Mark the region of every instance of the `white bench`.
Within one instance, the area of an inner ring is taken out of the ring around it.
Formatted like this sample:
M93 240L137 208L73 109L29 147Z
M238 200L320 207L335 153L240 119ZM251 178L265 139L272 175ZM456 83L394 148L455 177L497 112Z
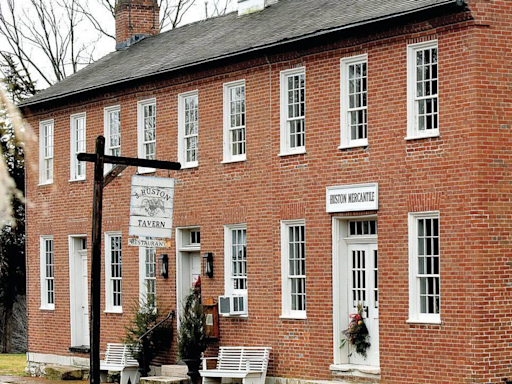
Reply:
M203 379L203 384L210 384L222 382L222 378L242 379L243 384L264 384L265 380L271 348L269 347L220 347L218 357L210 358L203 358L203 369L198 371ZM207 369L207 360L216 359L217 361L216 369Z
M101 382L106 382L108 372L111 371L120 372L120 384L128 384L128 380L132 384L136 384L139 379L139 374L138 369L139 365L136 359L134 359L128 345L119 343L108 343L105 355L105 359L100 361L100 374Z

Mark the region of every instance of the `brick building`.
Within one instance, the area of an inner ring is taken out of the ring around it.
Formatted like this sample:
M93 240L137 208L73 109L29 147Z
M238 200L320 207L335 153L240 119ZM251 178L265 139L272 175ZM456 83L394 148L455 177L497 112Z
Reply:
M85 364L87 357L87 268L89 262L93 166L76 161L76 152L93 151L96 136L105 134L109 153L181 162L180 172L129 168L104 190L104 240L101 350L107 342L118 342L132 314L129 303L151 290L163 311L175 309L191 283L201 273L203 253L213 253L214 276L202 278L202 297L240 295L247 299L247 313L221 316L219 345L272 346L269 379L349 380L362 376L364 380L385 383L500 383L512 380L512 173L512 97L512 3L508 0L273 0L239 0L239 11L158 34L158 9L151 0L124 0L117 6L117 51L23 103L22 109L39 138L39 146L29 145L33 167L27 167L27 232L29 363ZM172 247L154 250L127 246L131 175L136 173L175 178ZM371 344L366 360L339 344L357 303L363 303ZM157 258L169 254L169 278L159 276Z

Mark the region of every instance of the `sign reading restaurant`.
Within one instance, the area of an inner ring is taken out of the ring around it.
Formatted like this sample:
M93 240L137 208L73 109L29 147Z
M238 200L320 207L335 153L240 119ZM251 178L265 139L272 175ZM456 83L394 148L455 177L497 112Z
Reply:
M165 238L171 238L172 232L173 201L174 199L174 179L169 178L136 176L132 176L130 216L129 225L129 236L135 236Z
M378 183L373 183L369 184L352 185L327 187L326 192L326 211L329 213L374 210L378 210Z

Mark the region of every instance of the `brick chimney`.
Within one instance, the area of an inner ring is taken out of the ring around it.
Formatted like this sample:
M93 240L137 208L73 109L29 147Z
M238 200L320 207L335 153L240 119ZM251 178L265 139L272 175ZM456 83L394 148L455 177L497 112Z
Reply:
M266 7L270 5L274 4L278 2L278 0L238 0L238 16L240 16L251 13L261 11Z
M159 34L160 29L159 24L159 8L157 0L118 0L116 6L115 12L116 20L116 50L123 49L140 40L148 36Z

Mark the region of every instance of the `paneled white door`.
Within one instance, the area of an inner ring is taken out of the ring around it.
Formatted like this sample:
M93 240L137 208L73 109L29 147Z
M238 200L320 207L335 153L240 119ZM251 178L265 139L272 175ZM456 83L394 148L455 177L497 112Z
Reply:
M80 280L81 286L79 310L81 319L81 327L82 341L81 345L88 346L89 344L89 313L88 290L88 277L87 250L78 251L80 262L81 270L80 272L81 276Z
M377 244L369 243L371 244L348 244L348 263L347 267L348 275L348 303L349 315L358 313L358 305L361 305L363 309L362 315L370 336L369 341L371 345L367 352L367 357L365 358L359 354L350 346L350 353L349 360L350 364L355 364L375 366L379 366L379 347L378 294L378 253Z

